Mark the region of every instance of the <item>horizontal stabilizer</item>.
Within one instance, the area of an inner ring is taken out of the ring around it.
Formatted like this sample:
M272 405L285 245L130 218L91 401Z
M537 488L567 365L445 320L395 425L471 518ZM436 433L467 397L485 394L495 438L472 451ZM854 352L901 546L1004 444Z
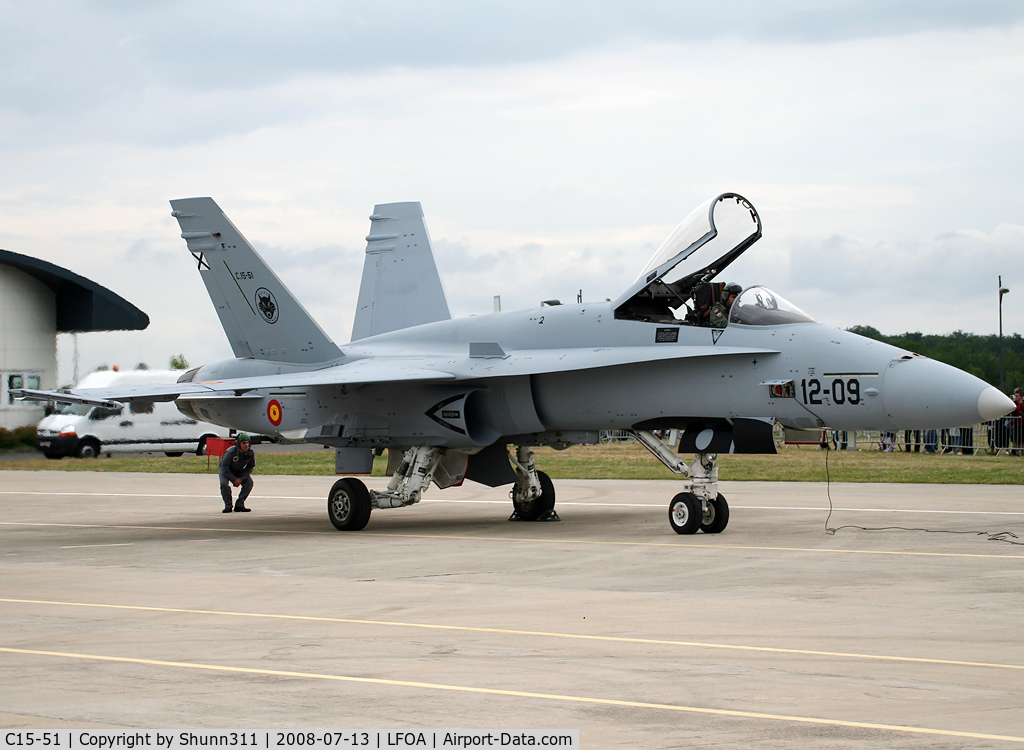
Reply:
M68 393L53 391L24 391L29 398L67 403L79 403L117 407L113 402L191 400L235 397L252 398L251 392L262 389L299 388L305 387L428 380L452 380L455 376L448 372L422 369L410 363L367 359L325 369L293 373L229 379L219 381L140 385L127 385L90 389L75 389Z
M114 409L122 407L122 403L113 400L84 396L61 392L29 389L10 389L9 393L12 397L20 400L39 401L53 401L57 403L80 404Z

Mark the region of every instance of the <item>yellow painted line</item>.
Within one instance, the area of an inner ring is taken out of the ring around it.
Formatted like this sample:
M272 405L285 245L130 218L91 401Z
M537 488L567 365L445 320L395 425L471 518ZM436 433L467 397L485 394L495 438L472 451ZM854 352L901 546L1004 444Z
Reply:
M0 598L0 602L11 603L169 613L333 623L481 633L620 643L728 650L855 659L1017 670L1024 670L1024 665L980 662L844 652L735 645L714 643L580 634L450 625L311 616L160 607L6 598Z
M466 541L490 541L519 543L658 547L682 549L717 549L794 552L825 554L847 554L966 558L1024 560L1024 555L1004 555L986 554L837 549L819 548L797 548L768 546L626 541L552 538L501 537L436 534L417 534L398 532L366 532L313 531L217 527L185 527L85 524L37 522L0 522L0 526L15 526L81 528L203 532L328 536L337 537L343 533L352 539L368 537L439 539Z
M104 547L134 546L134 543L113 543L109 544L102 544L80 545L61 546L61 549L77 549L81 548Z
M229 666L76 653L0 647L0 651L5 653L87 660L253 675L261 675L415 688L421 689L480 694L595 705L626 707L775 721L897 732L901 733L1004 741L1024 743L1024 737L875 723L689 706L521 691L378 678Z

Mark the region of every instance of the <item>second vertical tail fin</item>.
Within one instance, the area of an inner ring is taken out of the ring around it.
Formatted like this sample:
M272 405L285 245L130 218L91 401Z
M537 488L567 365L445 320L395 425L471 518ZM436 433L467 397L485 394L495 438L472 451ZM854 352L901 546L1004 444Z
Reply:
M376 204L371 220L371 226L367 241L366 254L352 333L352 340L451 318L444 290L433 257L420 202Z

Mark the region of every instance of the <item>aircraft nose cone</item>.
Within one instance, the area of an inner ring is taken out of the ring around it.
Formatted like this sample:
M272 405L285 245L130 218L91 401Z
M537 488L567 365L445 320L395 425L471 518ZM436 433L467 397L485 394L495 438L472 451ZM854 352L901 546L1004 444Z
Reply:
M981 416L982 421L990 420L1007 414L1015 409L1015 405L1013 401L995 387L990 386L980 394L978 401L978 410Z
M939 429L973 425L1008 413L1014 409L1013 402L997 390L983 381L954 367L923 357L894 358L887 366L881 384L883 405L889 420L898 429Z

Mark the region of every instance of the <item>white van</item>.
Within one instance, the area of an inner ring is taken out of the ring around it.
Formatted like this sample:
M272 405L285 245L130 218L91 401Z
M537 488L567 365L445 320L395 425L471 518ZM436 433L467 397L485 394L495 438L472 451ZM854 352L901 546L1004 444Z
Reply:
M133 402L118 410L81 404L61 405L56 412L44 418L37 427L36 448L48 458L57 459L65 456L96 457L103 453L163 452L169 456L180 456L187 452L204 455L207 437L228 437L231 431L227 428L189 418L179 412L173 402ZM172 371L136 370L123 372L101 371L87 375L77 387L86 388L101 388L127 384L138 385L175 382L180 373Z

